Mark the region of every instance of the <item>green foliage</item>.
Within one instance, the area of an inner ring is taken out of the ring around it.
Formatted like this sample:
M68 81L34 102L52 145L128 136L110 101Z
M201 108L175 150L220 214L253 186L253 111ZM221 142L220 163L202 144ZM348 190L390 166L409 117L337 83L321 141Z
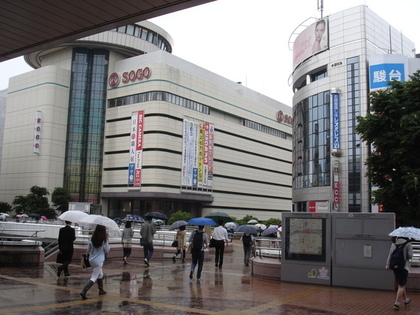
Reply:
M283 220L281 220L277 218L271 218L265 221L263 221L263 225L264 223L268 228L271 225L277 225L283 222L281 221Z
M12 203L14 205L13 209L18 213L34 214L38 214L41 216L45 216L50 219L56 218L55 210L51 209L48 200L49 191L46 188L37 186L30 187L30 193L26 196L16 196Z
M7 213L8 213L12 210L12 206L9 203L5 202L1 202L0 200L0 212Z
M61 213L67 211L68 209L69 202L73 200L67 190L61 187L56 187L53 192L51 196L52 205L56 207L56 210L60 211Z
M191 214L183 211L178 211L174 213L173 213L169 219L167 224L170 225L175 222L180 220L184 220L188 222L191 218Z
M397 213L397 226L420 226L420 187L419 183L420 173L420 160L414 151L420 142L420 70L410 77L411 81L403 82L391 81L391 88L371 93L370 98L370 113L365 117L357 117L358 121L357 132L361 135L361 139L371 144L373 148L365 163L368 167L367 175L372 186L379 188L373 191L372 202L383 206L384 211Z

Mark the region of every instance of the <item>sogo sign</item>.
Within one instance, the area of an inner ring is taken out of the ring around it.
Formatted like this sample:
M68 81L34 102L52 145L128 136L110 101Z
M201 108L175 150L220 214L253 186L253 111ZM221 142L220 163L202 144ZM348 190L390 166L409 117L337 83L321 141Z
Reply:
M112 88L119 86L120 82L124 83L125 84L131 82L140 81L144 79L148 79L151 75L151 70L149 67L145 67L145 68L134 70L124 72L121 76L121 79L119 74L115 72L110 75L108 81L109 86Z

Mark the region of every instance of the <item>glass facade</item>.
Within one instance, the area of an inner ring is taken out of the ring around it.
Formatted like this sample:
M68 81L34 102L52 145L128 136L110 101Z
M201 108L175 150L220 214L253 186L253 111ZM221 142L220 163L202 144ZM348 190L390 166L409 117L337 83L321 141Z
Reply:
M102 168L102 161L106 100L106 92L109 51L100 49L75 48L73 51L72 72L68 118L64 186L76 202L89 202L93 204L100 204L100 199Z
M295 105L293 115L294 129L293 142L294 146L293 151L293 189L313 187L329 186L331 181L330 152L331 148L330 133L330 94L328 90L311 96L303 100Z
M347 114L348 138L348 199L348 212L361 212L361 167L360 136L355 130L357 121L356 117L361 115L360 106L360 78L359 57L355 57L347 59L347 103L348 107Z

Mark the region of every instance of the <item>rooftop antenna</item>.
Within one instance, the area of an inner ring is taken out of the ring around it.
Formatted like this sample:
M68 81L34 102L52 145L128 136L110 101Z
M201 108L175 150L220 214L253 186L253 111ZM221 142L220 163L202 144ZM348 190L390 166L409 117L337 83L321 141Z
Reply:
M321 13L321 20L323 17L323 0L317 0L318 2L318 9Z

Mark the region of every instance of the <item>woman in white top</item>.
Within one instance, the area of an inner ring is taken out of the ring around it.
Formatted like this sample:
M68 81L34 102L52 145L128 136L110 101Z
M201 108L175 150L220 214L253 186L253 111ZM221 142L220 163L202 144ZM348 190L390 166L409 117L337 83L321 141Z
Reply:
M83 299L87 299L86 293L92 286L96 282L98 283L99 295L103 295L107 293L103 288L103 272L102 268L105 260L105 254L110 251L110 247L108 241L108 237L106 231L106 227L101 225L97 225L89 243L88 247L89 261L93 269L92 274L89 281L85 286L80 294Z

